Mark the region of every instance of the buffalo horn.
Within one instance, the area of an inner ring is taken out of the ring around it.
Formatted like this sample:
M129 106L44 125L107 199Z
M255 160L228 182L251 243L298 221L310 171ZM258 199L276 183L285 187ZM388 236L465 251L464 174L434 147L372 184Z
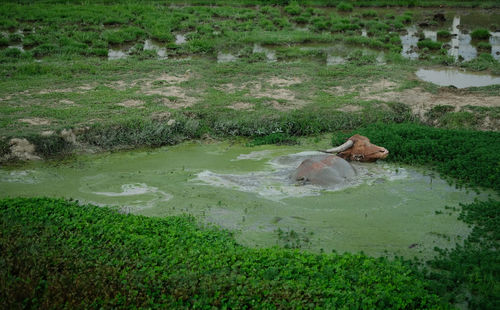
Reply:
M353 143L353 141L352 140L348 140L343 144L334 148L329 149L324 152L331 153L337 153L342 152L346 150L351 147L352 147Z

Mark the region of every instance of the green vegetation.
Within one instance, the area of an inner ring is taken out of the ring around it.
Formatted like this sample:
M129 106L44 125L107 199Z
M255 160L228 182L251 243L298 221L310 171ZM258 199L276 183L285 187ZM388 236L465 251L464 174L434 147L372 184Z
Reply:
M388 309L437 307L439 302L436 296L425 291L425 282L401 262L350 254L338 255L321 255L275 248L258 250L246 248L236 244L228 232L215 229L198 227L192 218L184 217L151 218L119 214L109 209L92 206L80 206L73 202L44 198L22 199L0 199L0 247L3 253L0 262L0 304L4 309L20 306L30 308L47 307L76 308L133 308L137 307L160 308L226 307L231 308L343 308L381 308Z
M415 80L414 73L418 67L445 64L500 74L500 63L485 52L472 61L457 62L447 55L442 43L423 38L418 44L421 58L418 62L402 58L401 31L421 18L417 11L405 9L386 13L364 7L403 6L428 6L479 7L479 1L378 1L198 0L187 6L185 0L132 3L128 1L20 1L5 1L0 8L0 157L11 152L10 138L26 138L43 158L88 149L95 151L146 146L156 147L209 136L220 138L243 136L251 139L249 145L297 143L298 137L353 129L392 151L388 160L413 165L428 165L460 186L486 187L500 192L499 133L461 130L482 128L482 124L500 119L498 107L467 106L456 112L454 107L439 105L425 112L427 123L455 130L437 129L407 122L419 120L405 100L390 96L410 90L427 94L440 91L437 87ZM254 250L238 246L228 232L199 227L191 217L153 219L119 214L111 210L45 198L35 199L7 199L0 201L0 250L5 254L0 261L0 303L4 309L15 305L27 308L52 307L130 308L135 307L168 308L222 307L239 308L435 308L468 301L471 308L498 308L498 201L487 201L464 206L460 218L475 227L470 237L453 250L439 250L437 257L425 266L412 262L372 258L361 255L318 255L281 249ZM280 245L294 249L308 244L307 232L276 231ZM460 91L446 90L456 96L498 96L498 85ZM215 63L218 52L231 53L237 58L233 63ZM146 38L165 51L167 59L161 59L155 50L145 50ZM110 48L128 54L128 59L107 61ZM474 40L485 40L491 34L483 28L471 32ZM476 42L480 52L492 50L488 42ZM271 61L258 47L267 49L275 55L277 62ZM330 56L339 56L341 62L325 66ZM175 43L176 34L186 35L187 43ZM333 142L342 142L349 134L337 133ZM498 1L480 2L483 7L498 7ZM451 33L441 29L438 39L449 38Z
M353 10L353 6L350 4L345 2L341 2L337 5L336 9L342 12L349 12Z
M498 289L499 285L500 259L498 254L500 218L500 201L489 200L461 206L462 210L459 217L463 221L475 226L463 245L457 245L453 250L438 250L438 256L428 263L431 270L426 276L431 284L431 290L442 296L443 300L453 303L461 303L468 302L469 308L478 309L496 309L500 306Z
M492 46L491 45L489 42L480 42L477 44L477 48L480 50L488 52L491 51Z
M437 32L437 38L440 39L447 39L451 37L451 33L449 31L445 30L441 30Z
M490 32L486 29L477 29L473 31L472 30L471 35L472 39L477 40L487 40L491 36Z
M390 150L391 154L387 159L391 161L414 165L424 165L432 167L444 176L449 177L456 181L458 185L466 185L492 188L500 192L500 146L497 142L500 137L500 133L457 130L448 130L429 127L416 124L395 124L391 125L375 124L355 131L358 133L369 137L372 142L378 145L382 145ZM345 140L351 134L340 134L333 137L333 144L337 145Z
M355 131L369 137L372 142L390 149L389 161L409 164L431 166L443 176L451 177L450 181L462 185L490 188L500 194L500 146L497 142L500 138L500 132L483 132L448 130L433 128L415 124L375 124ZM472 308L483 309L496 309L499 305L499 279L500 257L498 253L500 226L500 202L495 200L477 202L467 205L463 205L459 218L474 227L472 232L463 244L458 244L454 249L448 250L437 249L437 257L425 263L430 269L419 267L413 262L408 262L428 280L429 291L436 293L445 301L453 304L466 303ZM332 139L333 145L338 145L352 134L335 134ZM439 110L447 111L446 106Z
M440 50L443 44L440 42L433 41L429 39L425 39L420 41L417 44L418 48L423 49L428 48L426 49L433 50Z

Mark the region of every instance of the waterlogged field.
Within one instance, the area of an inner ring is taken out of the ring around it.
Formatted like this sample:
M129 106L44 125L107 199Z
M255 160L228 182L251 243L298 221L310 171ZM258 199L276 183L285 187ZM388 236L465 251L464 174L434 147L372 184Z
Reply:
M5 252L0 263L0 308L26 307L107 308L363 308L445 308L498 309L499 227L500 155L500 10L498 1L397 1L343 1L219 0L124 2L22 1L6 1L0 5L0 214L0 249ZM289 177L303 159L325 156L315 151L342 143L356 132L391 151L385 163L355 164L357 179L337 188L299 184ZM78 200L70 202L40 196Z
M43 196L73 198L81 202L118 207L121 212L157 216L190 214L207 223L214 223L235 233L236 239L243 244L255 247L281 246L306 249L314 251L362 252L375 256L394 255L433 257L434 247L447 248L466 238L471 229L457 219L458 204L471 202L480 196L468 191L455 189L432 172L394 164L354 164L358 174L356 181L339 188L327 188L300 184L291 179L294 170L304 159L326 155L308 151L321 145L244 147L238 144L220 143L210 144L188 143L182 145L149 151L124 152L98 156L86 156L61 164L36 164L0 171L0 186L4 189L3 196Z

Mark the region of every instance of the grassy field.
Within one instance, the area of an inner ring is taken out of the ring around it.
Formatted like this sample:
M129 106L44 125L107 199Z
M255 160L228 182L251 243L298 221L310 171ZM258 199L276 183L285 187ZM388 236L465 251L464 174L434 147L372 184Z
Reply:
M440 88L417 79L414 74L419 67L452 66L495 73L500 73L500 63L486 53L471 61L457 63L441 47L436 50L422 46L420 60L411 61L401 56L401 36L407 27L433 18L434 10L424 11L408 7L381 10L344 6L334 2L257 6L245 1L233 6L205 6L208 2L167 6L160 2L107 2L82 5L78 2L61 4L54 1L21 4L8 2L0 7L0 29L2 33L0 55L0 121L1 134L0 151L3 161L17 157L8 153L12 138L25 138L35 147L38 157L80 150L110 149L139 146L157 146L194 138L240 136L262 137L276 133L288 135L311 135L341 129L350 129L376 121L397 122L413 120L440 127L497 130L500 120L498 86L465 89ZM332 46L341 50L344 62L326 66ZM125 59L107 60L110 50L124 51L129 56ZM235 62L221 63L216 61L220 53L232 53ZM176 43L176 35L185 35L186 43ZM453 6L468 5L467 2L449 2ZM434 28L445 27L431 19ZM495 30L496 24L485 24L484 27ZM267 57L269 50L275 55L271 62ZM145 48L152 41L157 50ZM157 56L160 48L164 53L163 57ZM314 4L330 6L318 8Z
M498 253L498 200L478 201L458 208L450 207L441 216L460 215L460 219L473 226L472 232L463 243L450 250L436 249L438 256L428 261L379 258L375 259L362 254L315 254L278 248L264 249L251 249L237 245L230 233L213 227L200 227L193 218L181 217L152 218L120 214L108 208L80 205L76 202L45 198L13 198L0 200L0 249L6 254L0 262L0 305L5 308L37 307L106 308L118 307L179 308L207 307L256 308L395 308L449 308L455 306L466 306L476 309L498 309L498 275L500 263ZM380 124L361 128L360 132L367 134L376 142L390 147L395 162L416 164L430 161L433 167L462 186L483 186L498 191L499 171L491 168L497 161L498 133L472 132L429 128L413 124L384 125ZM344 137L335 134L334 143ZM461 147L445 149L451 143ZM468 169L463 173L457 173L457 168ZM470 153L460 151L472 149L478 150Z
M333 145L356 130L391 150L391 161L408 164L427 164L458 185L500 190L498 131L500 127L500 85L460 89L439 86L419 80L414 73L420 68L453 68L500 75L500 64L491 54L490 34L498 30L498 22L491 22L498 13L499 1L332 1L326 0L292 1L237 0L153 1L4 1L0 7L0 163L22 159L45 158L76 153L173 144L189 139L228 139L241 136L253 138L249 144L296 143L298 136L314 136L334 132ZM174 217L162 219L123 215L108 209L48 198L14 199L0 200L0 252L0 304L4 308L97 307L205 308L209 307L250 308L445 308L466 305L472 308L491 309L499 308L498 201L477 202L461 208L461 219L475 228L465 243L449 251L437 250L438 256L430 262L378 259L360 255L319 255L281 249L254 250L237 245L228 232L199 226L192 219ZM467 62L449 56L445 41L452 37L447 23L434 19L441 8L477 8L484 18L469 29L479 56ZM401 36L420 22L437 31L438 41L424 40L421 29L417 61L403 58ZM111 51L127 54L124 59L108 60ZM340 63L331 55L332 46L342 58ZM217 60L233 56L233 61L225 63ZM186 42L178 42L177 35L185 36Z

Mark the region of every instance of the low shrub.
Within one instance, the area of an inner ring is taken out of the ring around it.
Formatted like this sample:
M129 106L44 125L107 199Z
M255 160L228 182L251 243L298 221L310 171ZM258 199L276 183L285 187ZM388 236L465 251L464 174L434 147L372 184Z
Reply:
M295 1L293 1L287 6L285 6L284 10L289 14L293 16L297 16L301 14L302 10L302 9L299 4Z
M336 6L337 10L344 12L349 12L353 11L353 6L351 4L343 2L341 2Z
M437 32L437 38L440 39L447 39L451 37L451 33L449 31L445 30L441 30Z
M386 147L391 152L387 160L416 165L424 165L432 167L444 176L453 178L458 185L482 186L500 191L500 171L499 167L500 157L500 144L495 141L500 141L500 132L481 132L461 130L449 130L429 127L408 123L402 124L379 124L369 125L355 132L369 137L373 143ZM337 145L345 140L351 134L336 134L333 138L333 144Z
M0 264L0 308L11 309L22 305L27 308L53 307L68 308L222 308L242 309L250 308L436 308L439 304L438 297L425 291L425 282L401 262L380 258L373 258L360 254L315 254L278 248L252 249L238 245L229 233L212 227L200 228L191 217L177 217L155 218L122 214L106 208L49 198L0 199L0 246L2 253Z
M376 11L372 10L366 10L368 11L363 11L361 14L362 16L366 18L369 17L377 17L378 15Z
M492 45L488 42L480 42L477 44L477 48L480 50L485 51L490 51L492 49Z
M417 45L419 49L423 49L426 48L430 50L437 50L441 49L442 45L442 43L440 42L433 41L429 39L425 39L418 42Z
M487 40L491 36L490 32L486 29L484 29L480 28L482 29L477 29L471 32L471 38L475 40Z

